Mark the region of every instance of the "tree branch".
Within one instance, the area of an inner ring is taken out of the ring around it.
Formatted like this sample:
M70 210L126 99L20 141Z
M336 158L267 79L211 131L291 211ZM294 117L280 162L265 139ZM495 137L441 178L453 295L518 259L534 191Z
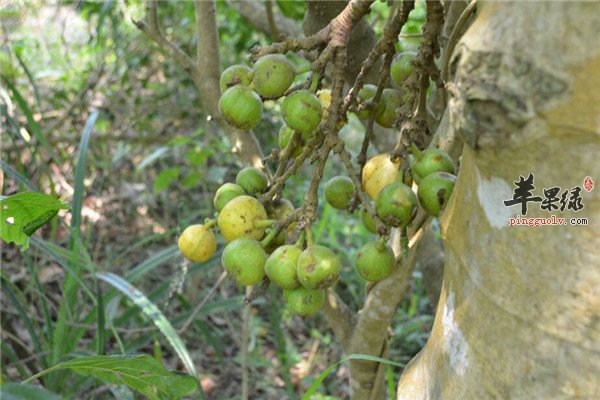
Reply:
M261 2L244 0L227 0L227 4L234 9L255 27L266 34L271 35L273 34L269 20L265 18L265 8L263 7ZM276 7L274 7L273 14L273 21L277 28L278 33L291 37L300 37L302 34L300 26L292 19L286 17L276 11ZM278 38L274 34L273 37Z
M345 353L348 353L352 334L355 322L355 318L348 306L336 294L333 289L329 289L326 293L326 298L324 306L322 310L325 318L328 324L334 333L334 335L341 345Z

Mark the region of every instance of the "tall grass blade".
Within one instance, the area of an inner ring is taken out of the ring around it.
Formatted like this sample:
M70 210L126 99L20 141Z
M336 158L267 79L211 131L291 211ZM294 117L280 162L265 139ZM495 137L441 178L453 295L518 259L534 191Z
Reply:
M5 161L0 160L0 166L1 168L4 172L5 173L13 178L18 182L23 185L30 191L36 191L35 187L24 177L17 171L11 166L4 162Z
M191 375L197 379L198 385L202 398L205 398L200 385L196 368L188 351L183 342L171 324L157 306L148 299L142 292L125 280L115 274L109 273L97 273L96 276L108 283L120 291L125 295L139 307L140 307L145 315L149 317L165 337L171 345Z

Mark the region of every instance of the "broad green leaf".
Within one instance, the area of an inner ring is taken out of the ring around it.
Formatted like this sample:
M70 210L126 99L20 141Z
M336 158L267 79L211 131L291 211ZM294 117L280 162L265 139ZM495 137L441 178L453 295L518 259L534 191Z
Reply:
M0 386L0 398L3 400L61 400L61 397L40 386L29 384L7 383Z
M68 209L68 206L51 196L42 193L32 192L21 192L16 194L0 199L0 236L5 242L9 243L13 242L22 247L22 251L27 250L29 244L29 237L38 229L54 217L60 209Z
M195 366L188 351L183 342L169 321L153 302L148 299L146 295L121 277L111 273L97 273L96 277L105 281L120 291L141 308L143 313L149 317L169 342L172 346L182 361L184 365L192 375L196 378L197 374ZM201 398L204 398L204 394L200 390ZM200 389L199 382L197 382Z
M160 172L155 181L153 187L153 191L155 195L167 189L171 183L177 180L179 176L180 172L180 168L173 168L169 169L166 169Z
M361 360L378 362L383 364L401 367L405 367L405 364L398 363L385 359L377 357L364 354L351 354L342 359L338 362L330 366L323 371L317 378L305 393L302 398L302 400L308 400L312 399L311 395L312 396L324 380L330 373L334 371L337 366L345 362L352 360Z
M148 355L138 355L136 356L90 356L78 358L60 363L29 378L26 382L55 371L68 369L82 376L91 376L108 383L117 385L124 384L152 400L160 400L177 399L193 393L196 389L196 381L192 376L173 371L168 371L160 362Z

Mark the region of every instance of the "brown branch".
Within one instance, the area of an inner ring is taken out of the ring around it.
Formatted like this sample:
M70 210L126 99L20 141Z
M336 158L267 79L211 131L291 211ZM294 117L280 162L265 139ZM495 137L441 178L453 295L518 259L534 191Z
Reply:
M355 321L355 317L349 308L337 295L332 288L327 290L325 303L322 310L325 318L328 324L331 328L336 338L346 353L348 352Z
M257 1L252 1L244 0L240 1L236 0L227 0L227 4L234 9L257 29L269 35L273 34L272 28L269 21L264 19L265 10L261 3ZM277 28L277 32L279 35L283 34L290 37L300 37L302 33L300 26L295 20L286 17L279 12L277 12L277 7L274 7L273 12L273 19ZM278 39L278 36L273 36L277 39ZM273 0L267 0L270 2Z
M139 21L131 19L135 26L139 29L158 45L165 52L178 62L182 68L191 74L194 70L195 65L192 59L176 45L164 36L159 26L157 14L157 1L149 1L146 6L150 21L150 24L140 20Z

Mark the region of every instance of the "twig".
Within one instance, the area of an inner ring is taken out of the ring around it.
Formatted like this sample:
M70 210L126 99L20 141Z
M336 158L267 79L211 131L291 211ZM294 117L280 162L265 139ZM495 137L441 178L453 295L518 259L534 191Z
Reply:
M259 286L253 288L253 289L249 295L248 293L244 300L244 305L247 306L258 297L265 293L268 288L270 285L270 281L268 277L264 277L263 280Z
M213 297L218 288L221 284L227 275L227 271L223 271L211 288L207 294L198 305L197 305L183 325L178 329L178 333L181 334L186 331L192 322L193 322L197 315L208 301Z

